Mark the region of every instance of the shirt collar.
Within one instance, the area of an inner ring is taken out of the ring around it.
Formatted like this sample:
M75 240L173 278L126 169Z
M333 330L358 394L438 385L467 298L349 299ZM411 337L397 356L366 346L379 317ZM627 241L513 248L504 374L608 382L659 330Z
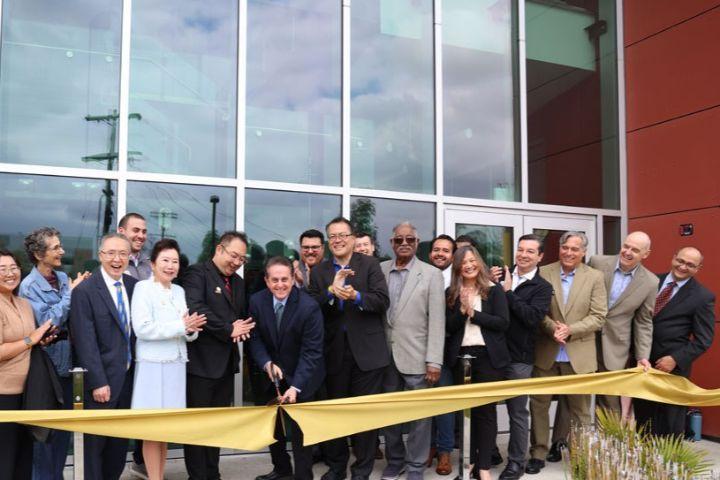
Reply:
M684 286L690 279L690 278L680 281L675 280L672 274L673 273L668 273L666 276L660 289L661 291L668 284L671 282L675 282L676 283L676 287L674 288L680 288Z
M516 265L512 273L512 274L518 276L518 278L523 279L523 278L527 281L532 280L536 275L538 271L538 269L536 266L534 269L527 273L523 275L519 275L517 266Z
M397 260L393 261L390 271L397 271L399 272L403 270L407 270L409 271L413 266L415 262L415 256L412 257L412 258L404 267L400 268L397 267L396 261Z
M285 306L289 297L289 295L282 300L278 300L273 294L273 309L275 309L276 308L278 304L283 304L281 305Z
M569 273L566 274L562 268L561 266L560 269L560 273L561 279L564 279L570 277L574 277L575 274L577 269L575 269Z
M115 287L115 283L120 280L120 282L123 288L124 287L124 283L123 281L122 274L120 279L118 280L113 279L104 269L101 264L100 269L101 273L104 280L106 284L111 291L114 291Z
M629 275L633 277L638 269L640 265L640 264L636 265L631 271L627 272L624 271L620 268L619 259L616 263L616 264L614 272L618 272L623 275Z

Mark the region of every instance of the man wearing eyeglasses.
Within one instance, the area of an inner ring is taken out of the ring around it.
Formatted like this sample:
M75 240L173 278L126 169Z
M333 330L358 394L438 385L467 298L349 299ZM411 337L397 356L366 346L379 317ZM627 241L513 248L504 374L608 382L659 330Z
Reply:
M295 285L299 288L304 289L308 289L311 270L323 260L324 256L324 237L323 233L315 229L311 229L302 233L299 240L300 244L300 260L293 262L295 281Z
M396 259L383 262L381 267L387 281L390 301L385 327L391 355L390 364L384 371L383 392L424 389L434 385L440 377L445 337L444 279L440 270L419 260L416 256L419 240L416 228L408 221L395 226L390 242ZM396 480L407 469L407 480L422 480L430 447L431 417L410 422L406 448L403 442L402 425L394 425L383 429L386 444L385 451L387 463L381 478L385 480Z
M217 245L212 260L190 266L183 280L189 314L200 313L206 316L207 322L196 340L188 344L187 385L187 407L230 407L233 401L234 375L239 372L239 352L237 343L248 339L254 326L253 320L246 315L247 307L244 280L236 273L247 260L247 238L243 232L229 231L222 234ZM219 448L186 445L184 449L185 463L190 480L200 480L219 479Z
M309 292L321 306L325 323L325 360L327 372L326 383L328 397L332 399L380 393L384 369L389 363L389 355L383 322L384 315L389 305L388 289L377 259L354 252L354 234L349 220L338 216L327 224L326 231L332 258L319 264L312 272ZM352 442L356 460L350 467L353 479L368 479L374 465L377 436L377 429L352 435ZM324 452L330 469L322 476L322 480L345 480L349 454L346 438L339 438L327 442Z
M684 247L677 252L672 259L670 273L660 276L660 284L653 313L653 333L652 346L649 361L655 369L689 378L692 363L709 348L713 341L715 320L714 309L715 295L693 278L702 267L703 257L700 251L693 247ZM685 431L686 407L639 399L634 400L637 425L650 423L649 428L654 435L683 435Z
M86 369L85 380L85 409L130 409L134 370L134 349L135 337L132 331L130 315L130 304L136 280L130 276L123 273L127 268L130 252L130 242L121 234L111 233L103 236L99 251L100 267L87 279L74 288L71 297L69 322L72 344L78 366ZM96 480L111 480L119 478L124 468L128 444L126 439L85 434L84 440L85 478Z

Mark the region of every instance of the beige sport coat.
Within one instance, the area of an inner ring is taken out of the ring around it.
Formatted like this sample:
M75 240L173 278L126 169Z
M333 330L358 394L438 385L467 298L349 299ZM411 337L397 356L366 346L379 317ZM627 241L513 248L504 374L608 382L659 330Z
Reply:
M403 374L425 374L427 363L442 365L445 336L445 300L443 273L435 267L415 258L404 286L397 306L391 307L387 312L385 325L387 338L392 356L398 371ZM395 259L381 262L381 268L387 281Z
M553 340L554 320L570 326L570 334L565 346L573 370L577 373L589 373L597 371L597 363L595 339L595 332L602 328L607 312L607 297L603 274L599 271L581 263L576 269L567 304L563 304L563 296L560 275L561 267L559 261L540 268L540 275L553 285L553 295L548 315L543 320L536 344L535 365L544 370L551 369L559 350L559 344Z
M631 281L613 306L609 308L605 323L601 332L602 358L605 368L609 370L619 370L625 368L632 339L634 347L634 358L639 359L649 359L651 350L653 329L653 313L659 282L658 277L640 264L636 270ZM613 256L594 256L589 260L589 265L603 272L609 300L615 269L618 262L618 255Z

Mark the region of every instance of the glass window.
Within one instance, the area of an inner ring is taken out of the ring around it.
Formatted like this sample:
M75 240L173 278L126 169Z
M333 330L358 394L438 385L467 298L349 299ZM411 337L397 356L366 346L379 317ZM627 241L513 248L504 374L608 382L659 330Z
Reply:
M509 0L443 0L443 105L444 191L446 195L513 201L520 199L519 160L515 147L514 122L515 115L514 92L513 3Z
M435 192L433 41L432 0L367 0L354 3L351 10L351 183L353 187L428 193Z
M79 0L71 2L59 2L52 0L4 0L2 4L2 37L0 63L0 162L114 170L117 165L117 130L119 91L121 2L108 0Z
M129 169L137 171L223 177L235 177L237 78L238 9L237 1L207 2L200 0L146 0L133 3L130 76Z
M393 253L390 243L393 227L399 223L409 221L417 228L420 241L417 255L421 260L427 261L431 241L435 236L435 203L407 201L364 197L351 197L351 220L357 231L367 232L376 239L376 256L383 260L393 257Z
M341 4L336 0L298 0L291 2L269 2L265 0L250 0L248 4L246 151L246 175L249 179L336 186L340 184L341 151L340 147L341 95Z
M566 0L553 3L526 1L527 71L527 97L529 196L531 202L599 208L619 208L619 190L617 66L614 2L606 1L581 2Z
M488 266L512 266L514 263L514 252L513 227L470 224L459 224L456 224L456 238L462 235L466 235L474 240L478 248L480 255Z
M222 232L235 229L236 223L236 201L235 188L143 182L128 182L127 199L127 212L138 212L146 218L148 231L147 249L161 238L174 238L178 243L189 264L207 260L212 257L217 239ZM213 237L213 224L216 230Z
M620 250L622 242L621 235L621 218L617 217L603 216L603 253L607 255L616 255Z
M28 273L31 267L24 250L24 239L32 230L45 226L51 226L61 231L63 247L66 253L63 259L63 269L70 274L95 268L98 248L98 242L102 235L115 230L115 202L116 182L107 180L2 173L0 177L0 189L3 207L0 211L0 246L11 250L16 253L23 264L23 272ZM31 211L31 215L21 213Z

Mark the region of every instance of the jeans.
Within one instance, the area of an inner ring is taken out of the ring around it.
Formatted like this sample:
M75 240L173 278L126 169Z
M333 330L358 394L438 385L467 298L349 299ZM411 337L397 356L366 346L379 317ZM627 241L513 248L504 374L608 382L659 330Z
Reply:
M48 443L34 442L33 451L33 465L32 480L63 480L63 473L71 437L72 432L59 430L53 430ZM57 377L63 390L63 398L64 402L63 409L72 409L72 377Z
M436 416L435 418L436 426L436 443L437 451L441 453L452 453L455 443L455 412L445 414ZM441 370L441 375L438 384L441 387L453 385L453 375L450 368L443 366Z

